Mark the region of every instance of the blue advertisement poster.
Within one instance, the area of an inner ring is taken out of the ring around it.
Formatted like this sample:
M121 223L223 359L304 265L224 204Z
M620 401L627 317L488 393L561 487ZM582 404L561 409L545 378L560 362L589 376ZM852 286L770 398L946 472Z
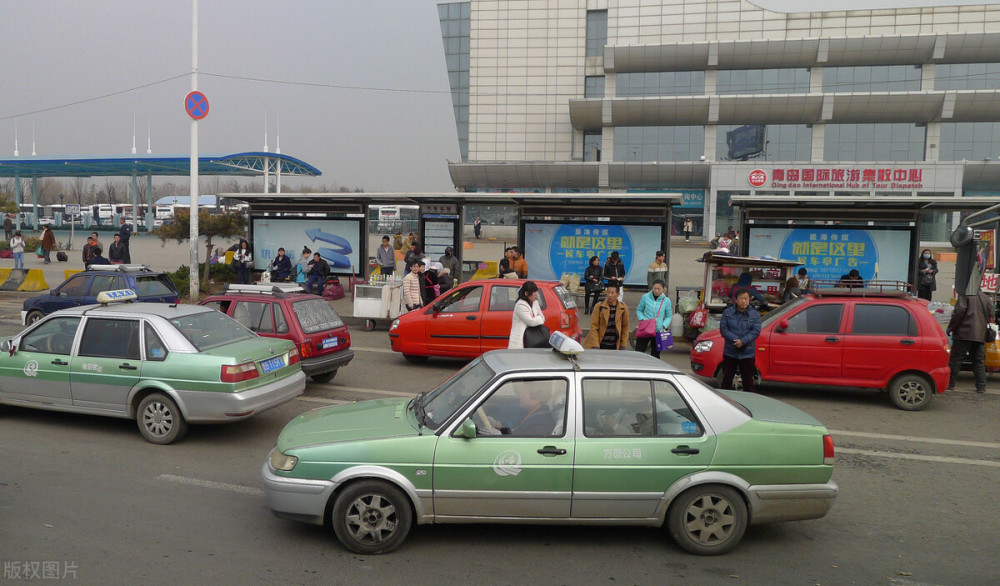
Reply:
M626 271L625 285L645 285L647 268L655 259L655 252L661 248L663 237L663 225L630 225L541 223L527 222L524 227L525 257L529 267L529 278L541 280L558 280L564 272L583 276L590 256L598 256L603 265L613 251L618 251Z
M265 270L276 255L279 247L283 247L294 265L298 260L304 247L310 248L314 253L318 252L329 263L332 273L350 274L352 265L357 271L359 266L360 221L352 219L332 219L302 217L298 218L252 218L253 249L255 269Z
M834 226L819 226L804 228L776 228L752 226L749 231L749 256L768 256L799 261L806 267L811 278L825 280L836 280L856 268L865 280L869 279L908 281L911 264L910 251L912 232L907 230L841 228Z

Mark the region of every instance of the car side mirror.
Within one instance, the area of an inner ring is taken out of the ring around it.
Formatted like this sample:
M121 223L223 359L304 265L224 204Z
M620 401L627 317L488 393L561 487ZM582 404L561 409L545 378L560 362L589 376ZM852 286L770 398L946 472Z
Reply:
M11 340L4 340L0 345L0 352L6 352L13 356L14 350L15 352L15 347Z
M779 322L778 326L778 330L779 332L783 332L787 330L789 326L789 323L787 319L783 319Z
M468 417L462 424L460 430L460 436L469 439L473 439L477 437L477 431L476 426L472 419Z
M433 304L433 309L435 313L438 313L442 311L443 307L444 306L442 302L437 302Z

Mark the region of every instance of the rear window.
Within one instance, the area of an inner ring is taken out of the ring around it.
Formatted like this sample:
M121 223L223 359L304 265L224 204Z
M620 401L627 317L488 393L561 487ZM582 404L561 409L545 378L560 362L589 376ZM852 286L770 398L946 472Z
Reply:
M292 303L292 310L304 333L310 334L341 327L345 324L338 314L329 305L326 300L319 298L297 301Z
M149 296L171 296L176 294L176 290L172 283L166 275L150 275L146 276L136 276L136 293L138 297Z
M562 286L555 286L554 291L565 309L571 309L578 308L574 297L572 293Z
M255 334L231 318L217 311L204 311L171 319L168 321L199 351L203 351L220 346L249 339L256 338Z

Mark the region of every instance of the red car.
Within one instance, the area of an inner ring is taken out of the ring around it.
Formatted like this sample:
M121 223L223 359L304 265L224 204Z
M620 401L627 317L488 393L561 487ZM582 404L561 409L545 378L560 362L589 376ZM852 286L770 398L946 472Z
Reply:
M225 313L259 335L293 341L299 348L300 362L303 372L317 382L328 382L335 376L339 368L348 364L354 358L354 351L350 349L351 339L348 329L340 317L324 298L305 293L297 284L273 284L269 285L229 285L223 294L210 296L199 303Z
M943 330L927 309L927 302L898 291L846 290L840 289L809 294L784 304L765 317L756 344L756 364L761 382L779 382L814 385L872 388L886 390L897 408L907 410L920 410L927 406L935 393L944 393L949 380L949 343ZM693 345L690 357L692 369L697 375L714 379L721 387L722 372L723 340L718 329L700 334Z
M407 313L394 320L389 331L391 347L412 362L420 362L431 356L465 358L474 358L490 350L507 348L517 294L523 280L501 279L487 279L463 283L445 293L428 306ZM552 332L558 330L579 341L582 333L578 323L578 311L573 295L559 283L535 281L541 291L538 300L546 319L545 324Z

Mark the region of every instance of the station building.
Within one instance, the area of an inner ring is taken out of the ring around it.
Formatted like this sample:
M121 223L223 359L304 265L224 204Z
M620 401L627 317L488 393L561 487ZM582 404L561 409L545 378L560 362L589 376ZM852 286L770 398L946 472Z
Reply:
M672 191L683 195L683 205L674 209L672 232L677 235L685 218L693 218L696 232L708 238L736 223L733 196L843 196L847 199L911 196L1000 196L1000 4L794 13L771 12L744 0L477 0L438 5L462 161L449 162L450 177L458 191L563 193ZM946 243L960 213L938 208L921 216L920 239L925 244Z

